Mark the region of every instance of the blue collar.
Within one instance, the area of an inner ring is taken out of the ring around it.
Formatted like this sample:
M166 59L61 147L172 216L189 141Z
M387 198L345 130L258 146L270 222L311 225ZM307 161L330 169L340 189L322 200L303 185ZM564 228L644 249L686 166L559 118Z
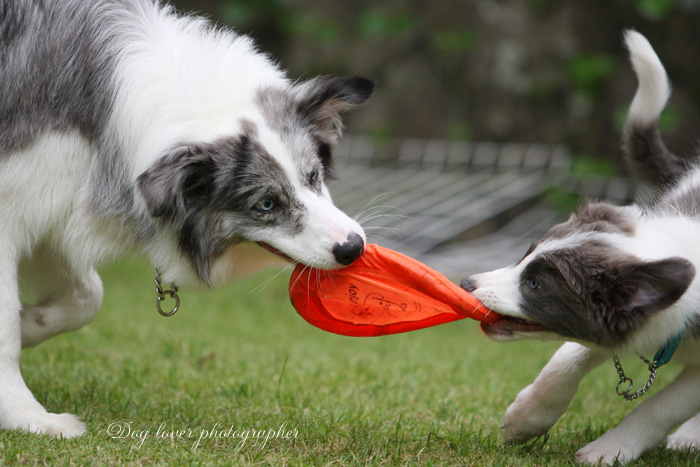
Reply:
M654 364L657 368L669 362L673 356L682 339L684 333L685 325L681 330L667 341L656 353L654 357Z

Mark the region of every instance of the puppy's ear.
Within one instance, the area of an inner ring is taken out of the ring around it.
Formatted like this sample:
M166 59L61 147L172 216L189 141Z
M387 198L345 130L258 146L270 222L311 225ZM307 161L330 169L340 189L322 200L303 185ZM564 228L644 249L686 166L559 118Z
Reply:
M363 103L368 100L374 89L374 83L368 79L357 76L336 78L319 77L296 86L297 98L297 109L300 115L323 133L327 141L334 143L342 131L342 122L340 118L340 113Z
M649 262L640 262L622 266L618 272L618 280L609 288L608 297L611 312L609 317L620 334L639 328L648 317L673 305L686 291L694 279L696 272L695 268L691 262L678 256L662 260Z
M145 201L150 215L154 217L164 217L172 221L186 210L195 207L197 203L207 198L214 186L214 175L215 169L213 161L209 156L188 146L182 146L174 149L159 159L137 178L137 186Z

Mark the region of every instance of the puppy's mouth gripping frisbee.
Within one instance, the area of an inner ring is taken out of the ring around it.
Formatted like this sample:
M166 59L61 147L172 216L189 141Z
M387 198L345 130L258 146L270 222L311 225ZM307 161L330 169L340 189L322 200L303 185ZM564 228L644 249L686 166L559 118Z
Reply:
M471 318L486 323L495 321L501 316L486 308L473 296L450 281L443 275L416 260L395 251L372 244L367 244L365 253L349 266L338 270L319 270L301 264L296 267L290 279L289 293L292 304L299 314L309 323L328 332L349 336L377 336L411 331L466 318Z

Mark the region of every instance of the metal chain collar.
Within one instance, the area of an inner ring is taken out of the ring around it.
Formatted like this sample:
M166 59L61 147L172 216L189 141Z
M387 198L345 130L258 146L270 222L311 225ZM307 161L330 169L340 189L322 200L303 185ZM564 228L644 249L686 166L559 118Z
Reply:
M180 304L180 299L177 293L178 292L178 288L175 284L171 284L171 290L163 290L159 273L157 269L154 270L155 275L156 293L157 293L156 308L160 315L168 317L173 315L178 311ZM175 300L175 304L171 311L167 312L163 311L161 307L161 302L166 298L166 294L167 295Z
M648 365L648 369L650 373L650 377L644 386L633 393L629 394L633 387L633 383L632 379L627 377L622 367L619 359L617 355L613 355L614 364L620 379L616 387L616 393L626 399L624 400L631 401L637 399L646 393L654 383L656 378L656 372L658 367L656 361L652 362L640 355L638 357ZM627 389L621 391L621 385L625 384L626 382L628 385Z

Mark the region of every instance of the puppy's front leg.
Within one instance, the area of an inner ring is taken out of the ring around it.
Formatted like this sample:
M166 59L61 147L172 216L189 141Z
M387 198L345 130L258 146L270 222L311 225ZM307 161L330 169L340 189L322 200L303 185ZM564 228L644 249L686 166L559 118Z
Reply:
M564 412L573 398L583 377L590 371L604 361L605 354L597 352L576 343L568 342L561 346L540 373L534 382L520 392L513 403L506 411L503 424L504 440L508 443L523 443L534 437L542 435L547 432Z
M689 418L700 410L700 367L686 367L676 380L657 394L641 403L615 428L609 431L600 438L577 451L577 458L581 463L611 465L617 460L620 464L635 459L644 452L660 443L671 429Z
M676 430L676 432L669 436L667 442L667 449L684 450L700 450L700 412L687 421Z

